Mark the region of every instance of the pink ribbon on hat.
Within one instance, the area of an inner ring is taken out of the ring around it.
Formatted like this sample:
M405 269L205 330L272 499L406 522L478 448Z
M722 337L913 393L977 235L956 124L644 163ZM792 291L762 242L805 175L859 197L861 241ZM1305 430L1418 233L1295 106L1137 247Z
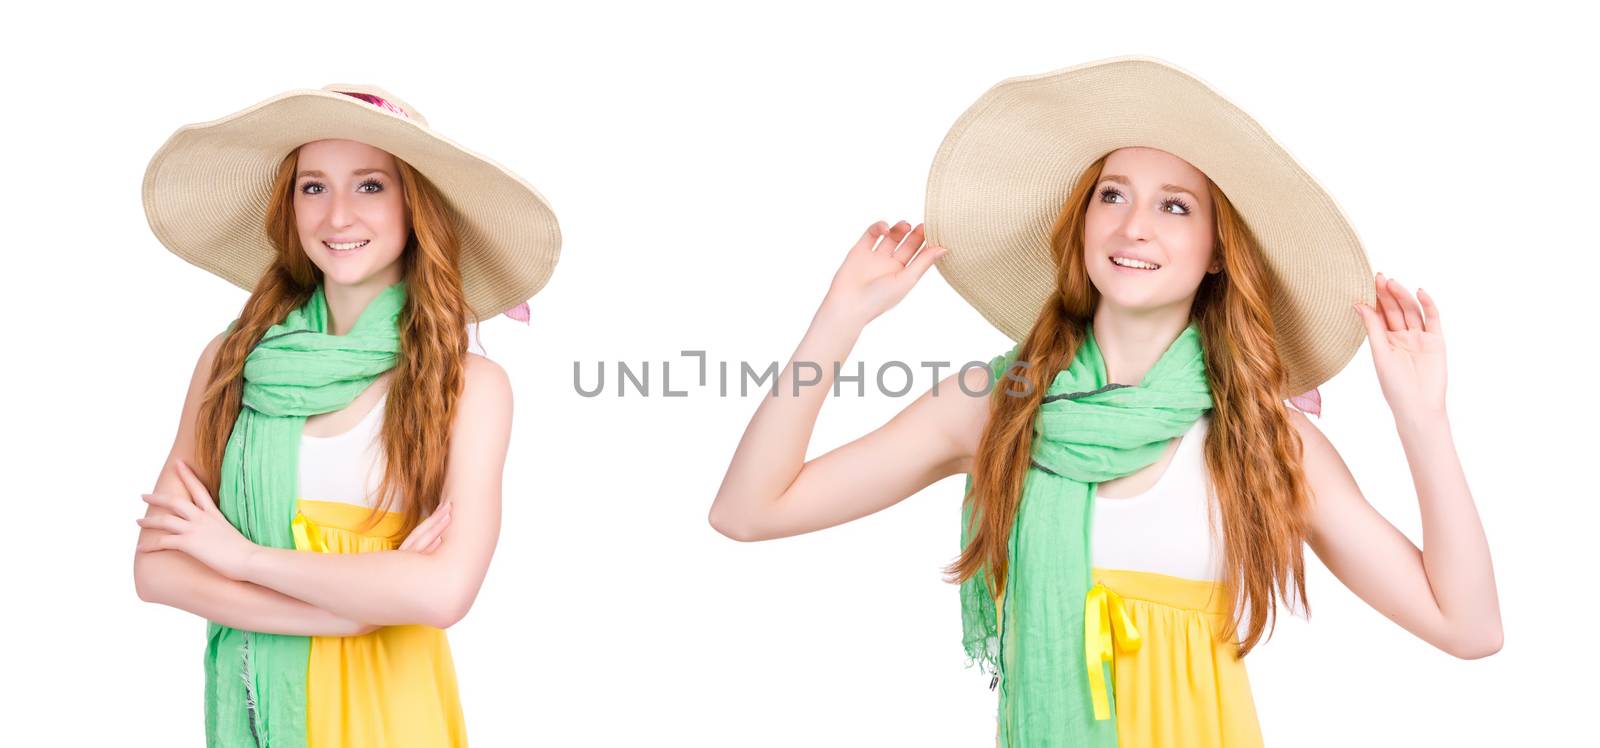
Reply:
M409 119L409 115L403 109L382 97L365 93L342 91L336 92L368 103L388 111ZM506 311L503 315L529 325L531 317L530 310L526 301Z
M338 91L336 92L367 102L387 111L392 112L409 119L409 115L404 110L398 106L381 97L371 94L342 91Z
M1320 415L1320 408L1321 400L1319 390L1315 388L1307 392L1289 398L1289 402L1297 409L1303 412L1313 415Z

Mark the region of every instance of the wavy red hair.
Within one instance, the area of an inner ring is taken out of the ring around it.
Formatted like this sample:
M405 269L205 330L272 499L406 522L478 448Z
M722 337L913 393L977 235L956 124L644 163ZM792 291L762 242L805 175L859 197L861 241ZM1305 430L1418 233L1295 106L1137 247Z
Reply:
M1294 597L1310 615L1305 597L1303 548L1309 495L1303 472L1301 440L1286 411L1285 372L1274 343L1274 324L1270 312L1273 289L1253 235L1222 192L1208 177L1206 186L1215 207L1215 245L1223 260L1224 272L1207 275L1198 289L1191 313L1201 333L1214 407L1204 455L1224 527L1224 583L1233 595L1233 615L1219 637L1236 638L1244 611L1248 609L1249 632L1239 643L1240 658L1256 646L1278 601ZM1054 226L1052 247L1057 269L1057 293L1046 302L1018 350L1018 360L1045 363L1012 370L1027 383L1004 377L991 394L990 419L980 439L964 511L974 512L973 536L946 572L956 584L984 572L992 590L1003 589L1008 563L1006 551L1032 449L1033 419L1052 377L1076 355L1100 298L1085 267L1083 235L1085 216L1106 160L1104 156L1089 167L1072 189Z
M387 510L403 512L403 523L395 538L402 538L440 504L452 418L463 384L465 358L469 346L467 327L471 313L466 304L458 264L460 247L446 203L435 187L409 164L395 158L411 230L401 257L407 296L399 321L401 344L385 408L382 436L386 465L376 505L366 524L369 530ZM226 334L215 357L198 416L197 443L200 474L215 497L226 444L241 407L244 361L267 329L308 300L323 277L300 243L293 206L293 188L299 153L298 148L281 161L272 184L265 229L277 253L273 263L260 277L234 326Z

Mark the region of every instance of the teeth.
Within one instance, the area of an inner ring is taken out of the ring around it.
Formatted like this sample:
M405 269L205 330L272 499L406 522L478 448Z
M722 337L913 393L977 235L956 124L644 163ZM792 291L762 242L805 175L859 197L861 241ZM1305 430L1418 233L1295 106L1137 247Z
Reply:
M369 240L363 240L354 242L330 242L324 241L325 246L337 250L348 250L358 248L367 244Z
M1160 266L1128 258L1114 257L1111 261L1116 264L1128 267L1144 269L1156 269Z

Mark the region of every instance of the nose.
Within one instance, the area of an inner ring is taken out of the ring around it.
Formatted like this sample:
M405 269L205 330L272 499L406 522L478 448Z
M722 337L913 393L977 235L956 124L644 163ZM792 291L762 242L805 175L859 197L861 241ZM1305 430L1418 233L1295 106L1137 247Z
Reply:
M353 210L351 204L352 197L342 191L334 190L331 195L331 201L329 206L328 221L333 228L339 229L349 226L353 219Z
M1145 210L1137 206L1129 210L1124 211L1125 219L1121 228L1125 238L1131 241L1137 241L1148 240L1152 220Z

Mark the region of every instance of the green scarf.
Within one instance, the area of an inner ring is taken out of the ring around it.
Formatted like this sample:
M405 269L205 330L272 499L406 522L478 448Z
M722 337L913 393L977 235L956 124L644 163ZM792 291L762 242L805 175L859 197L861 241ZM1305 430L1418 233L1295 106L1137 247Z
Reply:
M1090 327L1071 364L1053 378L1035 419L1032 464L1024 478L1020 505L1008 543L1009 571L1001 596L991 591L983 572L961 584L964 645L969 658L987 667L999 685L1000 745L1013 747L1070 746L1116 747L1117 743L1110 673L1111 626L1124 629L1117 645L1128 651L1140 643L1127 618L1116 620L1121 603L1101 585L1091 585L1091 526L1095 485L1155 463L1171 439L1182 434L1212 406L1200 334L1191 321L1136 386L1108 383L1104 362ZM996 380L1012 366L1019 347L990 361ZM962 545L970 539L972 512L962 512ZM1002 600L1001 621L997 621L996 597Z
M242 405L225 449L218 495L219 510L252 542L268 547L294 548L291 523L298 507L298 447L307 416L343 409L377 377L395 365L399 348L398 320L407 298L403 281L385 288L367 305L346 335L328 335L328 311L323 288L320 284L306 303L288 313L283 321L269 328L245 360ZM310 648L310 638L243 631L209 621L205 662L205 717L207 746L294 748L306 746L306 681Z

